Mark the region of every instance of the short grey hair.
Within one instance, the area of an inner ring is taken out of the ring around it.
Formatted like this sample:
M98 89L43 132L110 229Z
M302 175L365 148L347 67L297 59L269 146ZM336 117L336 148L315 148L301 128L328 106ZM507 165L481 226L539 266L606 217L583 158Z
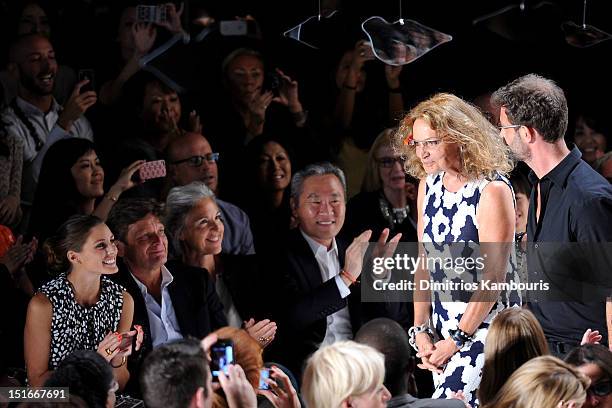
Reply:
M568 107L566 98L563 91L554 81L535 74L529 74L519 78L500 88L491 95L491 103L498 108L504 107L509 120L512 124L528 126L536 129L546 142L553 143L564 137L568 126Z
M345 200L346 200L347 190L346 179L343 171L338 167L328 162L320 162L322 163L311 164L294 174L291 183L291 198L295 200L296 206L299 201L299 197L303 190L303 185L306 179L313 176L333 175L337 177L343 188Z
M232 61L239 57L244 56L248 56L253 57L259 60L264 65L264 58L262 54L258 51L252 49L246 48L238 48L227 55L222 62L222 72L224 77L227 78L227 71L229 66Z
M170 254L174 257L179 259L182 255L182 249L179 237L185 225L185 219L190 210L202 199L209 198L216 202L214 192L201 181L196 181L189 184L172 188L169 192L166 201L166 215L164 221L168 238L170 243Z

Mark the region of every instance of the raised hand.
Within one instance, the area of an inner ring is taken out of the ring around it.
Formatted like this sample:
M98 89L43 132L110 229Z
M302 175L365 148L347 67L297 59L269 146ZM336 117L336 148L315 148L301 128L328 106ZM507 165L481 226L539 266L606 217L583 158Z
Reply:
M275 366L270 369L272 380L268 379L267 381L272 391L268 390L259 390L258 393L265 396L272 404L276 408L300 408L301 406L297 393L292 384L289 378L282 370ZM282 383L282 388L277 384Z
M68 132L71 128L74 122L80 118L89 108L95 104L97 100L97 94L93 91L89 91L82 93L80 91L82 86L90 82L86 79L77 83L71 95L65 104L58 118L58 125Z
M152 24L142 23L137 23L132 26L132 31L134 39L134 49L135 57L139 58L147 54L150 50L154 44L156 39L157 31L156 27Z
M302 105L299 100L298 89L298 82L292 79L277 67L276 71L279 76L281 80L281 84L279 88L279 96L273 98L273 101L282 104L283 106L287 106L290 112L294 113L303 111Z
M221 369L219 372L219 382L225 394L229 408L254 408L257 406L256 395L253 388L246 378L246 376L242 368L238 365L228 365L228 375L226 376Z

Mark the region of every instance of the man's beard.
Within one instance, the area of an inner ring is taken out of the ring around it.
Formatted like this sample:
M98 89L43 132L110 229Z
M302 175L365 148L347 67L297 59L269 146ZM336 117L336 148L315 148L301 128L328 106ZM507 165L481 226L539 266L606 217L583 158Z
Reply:
M36 82L36 78L29 75L22 71L21 67L18 67L19 71L20 85L24 88L29 92L36 95L41 96L45 96L53 94L53 89L55 84L53 78L53 85L49 91L40 87Z
M516 162L520 161L527 162L531 160L531 153L529 149L525 143L523 143L518 132L517 132L510 146L511 158Z

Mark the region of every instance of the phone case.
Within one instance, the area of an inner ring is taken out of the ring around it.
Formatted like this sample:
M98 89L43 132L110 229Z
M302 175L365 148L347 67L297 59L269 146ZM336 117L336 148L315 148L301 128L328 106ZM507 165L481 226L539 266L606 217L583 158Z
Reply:
M166 168L164 160L159 160L157 161L147 162L140 168L139 173L141 180L146 180L155 178L166 177Z

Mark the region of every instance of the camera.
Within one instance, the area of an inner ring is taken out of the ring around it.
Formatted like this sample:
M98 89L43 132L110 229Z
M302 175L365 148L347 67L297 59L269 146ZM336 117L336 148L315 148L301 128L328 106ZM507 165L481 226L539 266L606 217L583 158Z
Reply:
M224 374L228 375L228 366L234 362L233 343L230 339L226 339L224 340L218 340L211 348L211 362L210 367L214 381L218 381L218 376L222 370Z
M256 31L255 21L251 20L224 20L220 21L219 30L222 36L241 36L254 35Z
M168 15L166 5L137 5L136 10L137 22L148 23L160 24L168 21Z
M80 88L80 93L84 93L90 91L95 91L95 71L92 69L80 69L78 72L78 82L85 80L89 80L89 82L84 85Z
M274 71L266 73L264 80L263 89L265 91L272 91L274 96L279 96L279 90L282 83L282 79L278 73Z
M265 380L270 378L270 369L268 368L264 368L260 370L260 376L258 389L263 390L267 390L270 388L268 383Z

